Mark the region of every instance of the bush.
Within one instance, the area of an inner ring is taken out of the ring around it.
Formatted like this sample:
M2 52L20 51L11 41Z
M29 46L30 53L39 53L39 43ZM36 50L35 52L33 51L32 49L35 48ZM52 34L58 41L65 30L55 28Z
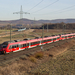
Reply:
M42 52L39 52L35 54L35 58L42 58L44 56Z
M35 62L36 62L36 58L32 56L30 57L30 61Z

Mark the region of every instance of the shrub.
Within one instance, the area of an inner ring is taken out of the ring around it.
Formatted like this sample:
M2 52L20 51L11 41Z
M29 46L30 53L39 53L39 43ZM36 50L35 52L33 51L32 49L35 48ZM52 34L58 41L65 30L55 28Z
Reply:
M36 58L32 56L30 57L30 61L35 62L36 62Z
M44 56L42 52L39 52L35 54L35 58L42 58Z
M51 57L53 57L53 55L51 54L48 55Z
M75 60L71 58L70 61L74 61Z

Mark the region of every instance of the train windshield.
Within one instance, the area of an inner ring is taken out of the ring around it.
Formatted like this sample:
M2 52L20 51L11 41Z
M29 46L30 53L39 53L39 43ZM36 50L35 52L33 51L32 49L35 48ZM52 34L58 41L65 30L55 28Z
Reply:
M6 48L7 46L8 45L3 45L2 48Z
M1 44L3 45L8 45L8 42L4 42L4 43Z

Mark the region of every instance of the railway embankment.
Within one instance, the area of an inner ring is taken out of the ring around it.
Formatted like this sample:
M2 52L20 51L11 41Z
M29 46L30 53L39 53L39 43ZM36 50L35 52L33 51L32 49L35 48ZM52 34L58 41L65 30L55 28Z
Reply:
M8 64L0 66L0 75L74 75L75 73L75 39L68 39L70 40L66 40L53 43L48 46L52 46L51 47L45 46L47 47L46 50L44 45L44 49L43 51L41 50L35 52L30 54L31 55L24 55L14 60L11 60Z

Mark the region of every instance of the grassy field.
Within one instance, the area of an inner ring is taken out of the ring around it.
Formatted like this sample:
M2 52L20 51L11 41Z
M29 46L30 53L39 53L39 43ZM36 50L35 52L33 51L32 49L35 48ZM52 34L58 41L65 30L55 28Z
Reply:
M62 45L60 45L56 46L46 51L42 52L42 51L34 53L33 55L29 56L21 56L23 57L18 58L15 60L10 61L9 63L4 66L5 65L1 66L0 67L0 75L75 75L75 39L73 39L67 42L66 40Z
M75 75L75 46L74 49L71 50L64 53L60 55L55 58L51 59L45 63L40 64L37 68L33 70L33 73L31 70L31 75L37 75L35 74L40 75Z
M29 34L32 32L33 32L34 29L30 30L28 30L20 32L13 32L12 30L11 35L11 39L14 40L18 40L16 39L22 40L26 38L34 38L33 35ZM1 36L0 39L0 43L1 43L5 41L10 41L10 32L9 30L7 34L4 32L3 31L0 35Z
M68 51L68 52L63 54L63 55L56 58L57 59L52 59L46 62L47 63L42 63L39 68L38 66L35 71L34 69L34 74L36 74L36 73L40 75L75 75L75 51Z
M59 46L51 50L52 51L45 52L46 55L45 56L43 59L44 60L45 58L45 63L43 60L41 64L32 70L31 69L30 75L75 75L75 40L71 40L70 42L67 42L61 46ZM51 58L48 58L49 55ZM51 56L52 55L54 56Z
M63 45L55 47L51 49L48 50L50 51L39 52L34 55L30 56L31 57L24 56L18 59L10 61L9 63L4 66L5 65L1 66L0 67L0 75L75 75L75 39L73 40L72 40L69 42L65 41L65 43ZM26 38L28 38L32 39L36 37L41 37L42 35L42 30L40 29L34 29L36 30L31 29L29 30L28 30L21 32L12 32L12 40L14 40L18 39L22 40ZM61 31L63 30L59 30L52 29L48 30L48 33L47 30L44 30L44 36L57 35L57 34L68 33L75 32L74 30L67 30L63 32ZM0 35L3 35L3 37L0 37L0 43L4 42L5 41L10 41L10 32L8 29L7 35L5 31L6 30L0 30Z

